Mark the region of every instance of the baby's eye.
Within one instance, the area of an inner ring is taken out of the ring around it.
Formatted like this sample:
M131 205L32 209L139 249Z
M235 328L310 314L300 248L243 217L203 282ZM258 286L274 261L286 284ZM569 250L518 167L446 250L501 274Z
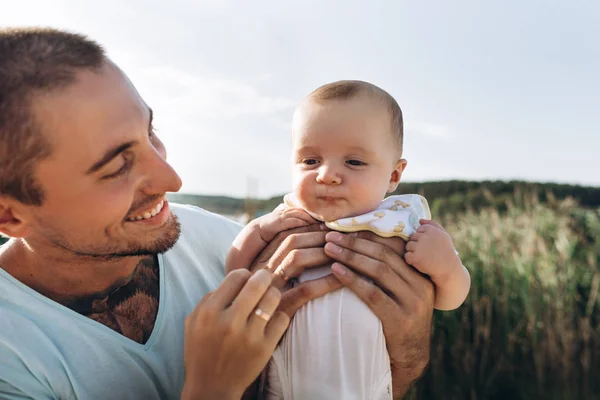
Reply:
M363 166L367 164L363 162L358 160L349 160L345 162L352 166Z
M307 165L316 165L318 161L315 159L304 159L302 162Z

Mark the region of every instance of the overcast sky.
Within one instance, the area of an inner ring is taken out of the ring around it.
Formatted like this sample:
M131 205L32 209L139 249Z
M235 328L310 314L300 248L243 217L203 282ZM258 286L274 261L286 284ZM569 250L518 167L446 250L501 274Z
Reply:
M517 179L600 185L600 0L423 1L287 0L230 1L174 0L165 1L121 0L86 1L76 0L0 0L0 26L43 25L83 32L104 45L110 57L126 72L155 113L157 131L167 147L170 161L185 181L181 192L212 194L270 196L291 190L289 130L294 106L310 91L324 83L341 79L357 79L371 81L391 93L402 106L406 125L404 157L410 161L403 180L414 181L445 179Z

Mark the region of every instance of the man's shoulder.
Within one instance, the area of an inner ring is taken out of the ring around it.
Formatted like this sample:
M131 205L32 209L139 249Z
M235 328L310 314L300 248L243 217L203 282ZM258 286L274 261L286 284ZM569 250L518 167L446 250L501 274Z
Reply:
M22 337L22 333L28 334L36 332L35 326L36 326L32 319L25 315L21 310L21 309L11 302L0 300L0 320L3 321L3 329L0 330L0 342L9 337Z
M174 213L179 219L181 226L181 236L175 248L185 249L194 253L208 255L214 253L220 255L227 252L236 236L240 233L243 226L225 217L195 206L178 204L170 204Z
M0 358L2 362L0 366L0 382L4 379L4 383L16 381L32 384L35 378L40 372L37 366L40 365L40 350L45 347L49 353L53 347L47 336L38 324L29 316L25 313L23 309L7 301L0 301L0 318L2 325L0 332ZM0 393L6 388L1 386Z
M181 226L181 234L174 247L164 254L164 260L173 267L168 269L172 282L180 282L185 286L193 287L193 292L197 295L204 291L212 290L224 279L225 261L232 244L242 227L238 224L222 216L194 206L177 204L170 204L173 212L178 218Z
M196 206L176 203L169 203L170 206L174 213L178 217L183 229L187 230L202 231L206 232L217 229L217 230L222 231L222 230L239 232L242 228L240 224L221 215L209 211Z
M26 293L18 291L11 294L14 296L24 295L19 299L13 299L14 301L0 299L0 321L2 321L2 329L0 329L0 347L8 345L9 349L11 343L29 343L31 348L34 345L38 345L48 337L45 327L47 322L52 320L53 316L49 316L41 317L42 313L34 306L25 305L25 301L33 299ZM5 346L0 352L8 350Z

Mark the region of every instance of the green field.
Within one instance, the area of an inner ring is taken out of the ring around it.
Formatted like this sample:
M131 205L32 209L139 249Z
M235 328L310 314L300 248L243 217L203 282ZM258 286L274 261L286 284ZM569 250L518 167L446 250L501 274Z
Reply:
M436 312L430 367L426 375L414 391L412 398L427 399L600 399L600 328L598 308L600 237L600 208L586 208L569 199L540 202L537 197L516 195L500 212L494 207L441 218L443 223L453 236L455 244L472 276L472 288L468 300L459 310L451 312Z

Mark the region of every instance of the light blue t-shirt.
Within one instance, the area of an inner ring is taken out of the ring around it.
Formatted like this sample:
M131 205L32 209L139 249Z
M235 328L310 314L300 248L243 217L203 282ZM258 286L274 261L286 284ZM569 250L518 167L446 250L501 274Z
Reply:
M160 286L159 308L153 332L146 344L140 344L35 292L0 269L0 399L6 399L178 399L184 382L183 346L184 320L206 293L216 288L223 279L225 259L230 246L241 227L225 218L194 207L171 204L173 211L180 219L182 230L180 238L172 249L159 256Z

